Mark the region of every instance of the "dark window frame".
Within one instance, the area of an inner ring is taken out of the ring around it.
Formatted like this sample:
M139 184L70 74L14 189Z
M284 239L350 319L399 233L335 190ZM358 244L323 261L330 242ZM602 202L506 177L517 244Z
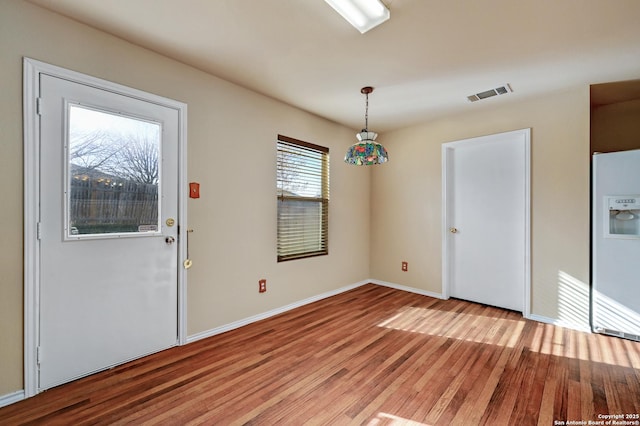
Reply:
M328 255L329 199L329 148L278 134L277 142L277 200L278 204L277 215L277 261L280 262L317 256ZM304 193L309 186L316 188L316 193Z

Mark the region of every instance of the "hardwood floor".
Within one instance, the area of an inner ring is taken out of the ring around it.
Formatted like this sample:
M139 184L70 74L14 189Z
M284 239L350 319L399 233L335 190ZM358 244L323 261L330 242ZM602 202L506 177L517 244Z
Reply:
M452 299L444 301L375 285L367 285L263 321L181 347L174 348L50 390L0 410L0 424L59 424L63 425L106 424L327 425L331 424L400 425L553 425L561 422L606 420L598 415L637 415L640 411L640 343L599 335L583 333L523 319L519 313Z

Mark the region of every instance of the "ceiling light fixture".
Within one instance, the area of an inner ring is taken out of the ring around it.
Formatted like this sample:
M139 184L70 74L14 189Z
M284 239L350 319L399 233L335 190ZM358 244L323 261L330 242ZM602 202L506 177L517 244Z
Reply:
M361 93L366 95L366 100L365 123L365 128L360 131L356 136L359 142L349 147L344 159L345 163L356 165L372 165L384 163L388 161L388 154L385 148L380 144L374 141L377 137L377 133L368 130L368 95L373 91L373 87L366 86L361 89Z
M324 0L328 4L353 26L361 32L359 33L364 33L381 24L390 18L390 10L379 0Z

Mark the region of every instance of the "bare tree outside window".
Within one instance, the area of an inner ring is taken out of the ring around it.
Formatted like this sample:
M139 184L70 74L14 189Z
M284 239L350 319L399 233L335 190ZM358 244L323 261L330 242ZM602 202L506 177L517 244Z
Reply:
M159 178L158 155L158 135L129 134L121 139L121 146L114 158L117 162L114 166L114 172L119 172L120 175L134 182L150 184L157 184Z
M108 162L111 161L117 150L115 146L111 143L112 137L106 130L98 129L86 134L70 134L70 150L69 159L70 163L88 170L99 170L104 167L108 167Z

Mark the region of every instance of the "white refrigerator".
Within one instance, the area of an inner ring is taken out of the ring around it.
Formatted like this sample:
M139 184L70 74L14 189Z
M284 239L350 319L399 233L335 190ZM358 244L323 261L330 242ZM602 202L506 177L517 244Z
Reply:
M592 328L594 332L640 341L640 149L609 153L596 153L593 157L593 166L592 185L593 191L592 238Z

